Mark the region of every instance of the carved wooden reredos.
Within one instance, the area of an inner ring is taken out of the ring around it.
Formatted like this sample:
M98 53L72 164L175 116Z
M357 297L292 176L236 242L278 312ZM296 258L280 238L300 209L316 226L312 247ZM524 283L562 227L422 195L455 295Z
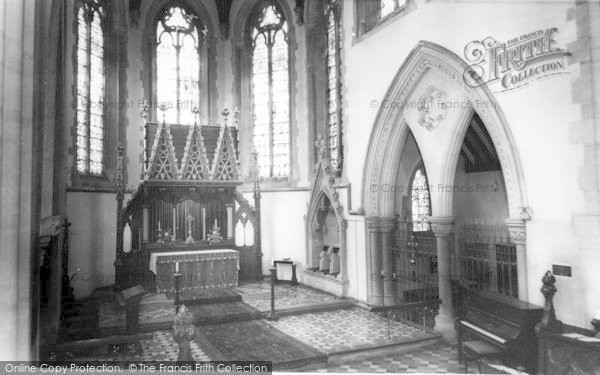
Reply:
M319 232L323 230L324 226L324 220L328 213L333 213L337 220L337 234L338 238L335 244L339 247L340 265L340 272L337 278L341 279L346 277L346 231L347 223L344 217L344 209L340 203L338 193L334 185L334 178L327 153L326 141L320 136L316 143L318 151L318 159L315 169L315 177L312 186L310 199L306 219L307 247L307 268L314 268L318 267L319 263L320 252L323 251L323 242L317 238Z
M123 202L125 192L123 162L123 147L119 148L119 167L117 179L118 224L117 229L117 284L122 287L140 282L128 279L131 273L146 275L150 252L179 251L206 249L235 249L240 251L240 278L257 278L262 275L259 220L260 194L258 180L254 185L254 208L236 188L241 184L236 146L229 123L229 110L223 109L218 138L214 147L214 156L209 160L202 130L197 121L189 128L183 152L175 149L170 123L158 122L151 149L144 166L143 179L124 207ZM130 246L124 246L124 233L126 227L132 233ZM238 127L239 115L236 111L233 117L234 129ZM147 120L147 111L142 111L142 117ZM176 154L183 155L178 162ZM184 126L172 124L182 130ZM197 119L198 112L194 110Z
M228 121L229 110L223 109L221 113L223 121L211 165L208 159L203 137L197 121L190 126L183 155L179 167L169 123L163 122L158 124L153 146L145 167L145 180L181 180L204 181L239 181L239 164L237 158L237 154ZM239 124L239 112L234 112L234 119L235 129ZM193 110L197 117L198 111Z

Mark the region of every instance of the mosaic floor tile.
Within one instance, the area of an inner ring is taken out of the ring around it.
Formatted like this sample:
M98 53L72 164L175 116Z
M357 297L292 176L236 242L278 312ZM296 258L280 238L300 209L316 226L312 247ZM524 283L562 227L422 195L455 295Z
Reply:
M315 348L326 353L333 353L393 343L398 343L423 338L430 338L434 335L412 326L399 322L389 321L377 314L356 306L355 308L282 317L279 321L269 322L275 327L286 333ZM389 325L389 338L388 335L388 323Z
M275 291L276 296L275 303L276 309L280 309L333 301L338 300L335 296L301 285L292 286L288 284L278 284ZM174 317L173 300L168 298L165 294L148 294L143 298L140 308L140 321L149 324L156 323L171 322ZM258 282L254 283L244 283L232 290L242 295L243 302L260 311L269 311L271 306L270 283L266 282ZM106 298L99 302L98 314L99 328L116 327L125 328L125 311L113 300Z
M73 360L78 360L85 361L90 360L113 361L120 361L124 360L131 361L176 361L178 356L178 344L173 338L172 331L154 331L152 339L143 340L139 341L142 348L141 353L137 354L128 354L97 357L85 357L73 358ZM190 343L192 355L196 361L209 361L210 359L195 341Z
M433 374L464 373L464 366L458 362L455 347L444 343L439 343L433 345L416 349L412 351L402 353L392 356L387 355L383 356L374 356L367 359L346 362L342 365L329 365L325 368L316 370L315 372L323 373L327 372L332 373L412 373ZM478 373L475 364L469 366L469 373Z
M334 301L339 298L327 293L301 285L277 284L275 287L275 305L276 309L280 309L320 303ZM242 295L243 301L256 308L261 311L269 311L271 302L270 295L270 283L266 282L254 283L242 284L234 289Z

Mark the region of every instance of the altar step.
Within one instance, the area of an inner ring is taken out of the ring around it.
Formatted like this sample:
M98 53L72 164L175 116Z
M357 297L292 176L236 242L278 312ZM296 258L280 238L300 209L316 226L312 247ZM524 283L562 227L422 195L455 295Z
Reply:
M130 355L141 352L140 341L145 340L152 339L152 333L140 333L131 335L130 334L114 335L88 339L84 339L52 344L44 345L40 348L40 360L66 360L74 356L81 356L96 357L100 358L117 354L122 355Z
M324 312L351 308L356 306L355 301L348 299L338 299L340 300L317 302L319 303L311 303L276 309L276 316L284 316L299 315L309 313ZM263 317L267 317L270 313L271 310L263 309L261 310Z

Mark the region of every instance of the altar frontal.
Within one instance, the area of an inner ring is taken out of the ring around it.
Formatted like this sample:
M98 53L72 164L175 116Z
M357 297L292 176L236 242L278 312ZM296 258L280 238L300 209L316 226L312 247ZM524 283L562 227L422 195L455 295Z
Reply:
M182 275L179 287L179 291L199 291L233 287L238 286L239 256L239 251L227 249L219 249L215 250L181 251L174 252L152 253L150 257L149 269L156 277L156 292L175 293L174 273Z

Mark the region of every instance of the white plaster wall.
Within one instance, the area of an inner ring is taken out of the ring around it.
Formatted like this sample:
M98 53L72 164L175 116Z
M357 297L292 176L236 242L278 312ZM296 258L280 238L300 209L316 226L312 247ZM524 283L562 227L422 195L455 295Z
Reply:
M538 291L543 273L555 263L573 265L573 278L558 278L556 304L559 318L568 323L587 327L594 308L587 303L573 304L573 298L599 296L592 286L600 281L589 262L578 254L574 243L571 214L583 210L583 199L578 184L577 166L582 165L582 147L570 143L568 133L569 123L580 118L579 108L571 103L571 80L579 75L577 67L567 66L568 75L556 76L537 81L523 88L494 95L497 103L503 112L510 127L523 169L529 206L533 212L533 220L527 224L527 252L529 283L529 300L539 304L544 300ZM577 37L574 24L567 19L568 10L574 5L573 1L536 2L532 1L466 1L460 2L416 1L416 9L386 23L357 42L347 35L343 49L346 123L344 129L347 173L349 182L356 188L352 190L352 202L355 207L362 205L362 176L369 137L379 106L372 101L381 102L388 87L401 65L418 41L423 40L439 44L462 57L466 43L490 36L503 41L540 29L556 27L560 30L555 36L559 47L564 48ZM419 137L428 138L427 142L434 144L438 141L431 135L421 134L413 130L427 164L437 165L441 162L442 152L435 154L424 149ZM344 29L347 33L354 28L353 2L345 2L343 14ZM435 183L435 171L427 170L430 183ZM443 138L445 130L441 129L438 136Z
M303 190L301 191L277 192L261 192L261 245L263 254L262 261L263 274L267 275L270 264L271 258L279 259L290 258L297 263L297 275L300 280L307 261L306 256L306 238L304 214L307 210L309 191ZM245 198L253 204L252 193L244 193Z

